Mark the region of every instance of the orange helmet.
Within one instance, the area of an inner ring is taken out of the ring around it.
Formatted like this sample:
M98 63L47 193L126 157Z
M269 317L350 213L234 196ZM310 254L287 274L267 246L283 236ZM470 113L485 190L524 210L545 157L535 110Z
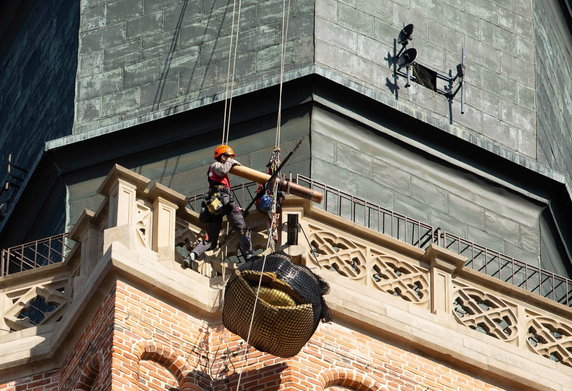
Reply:
M227 154L234 158L235 155L233 150L230 146L226 145L220 145L215 149L214 156L215 159L219 157L219 156L223 154Z

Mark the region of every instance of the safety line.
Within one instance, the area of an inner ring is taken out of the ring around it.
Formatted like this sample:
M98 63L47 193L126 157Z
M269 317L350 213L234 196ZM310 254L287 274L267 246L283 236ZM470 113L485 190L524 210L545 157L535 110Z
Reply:
M288 0L288 5L286 8L286 0L282 1L282 20L281 55L279 86L279 99L277 113L277 122L276 129L275 148L280 148L282 98L285 61L286 44L290 5L290 0ZM270 243L273 238L272 232L269 231L266 245L265 254L263 260L258 285L246 340L245 353L245 368L248 361L248 347L251 334L262 282L267 256L267 252L270 246ZM274 181L273 188L274 199L272 205L272 216L270 228L274 226L277 217L276 210L276 205L278 197L278 181ZM239 390L244 369L240 371L236 391ZM232 101L232 91L229 106L229 114L226 120L230 125L230 116ZM234 77L236 58L236 47L239 45L235 45L235 51L233 69L233 84L234 82ZM228 143L229 125L226 132L226 139L223 145ZM240 4L239 6L239 15L240 13ZM237 41L238 39L238 30L237 32Z
M232 20L230 38L228 63L227 72L227 80L225 94L225 101L222 136L221 144L228 144L230 129L230 122L232 103L232 97L234 89L235 76L236 72L236 58L240 25L241 4L242 0L238 0L238 10L236 10L237 0L234 0L233 5Z
M290 0L288 0L288 5L286 8L286 1L283 0L282 21L281 53L280 75L279 78L279 100L277 114L277 119L275 145L276 149L280 147L281 125L282 99L283 91L283 85L285 62L286 45L288 28L289 17L290 7Z
M249 328L246 340L245 353L245 363L249 362L248 361L248 347L254 320L256 309L257 304L261 287L262 279L268 254L265 254L262 265L259 278L257 291L250 321ZM239 373L239 377L237 382L237 386L236 390L238 391L240 386L243 370ZM268 236L265 253L270 246L270 242L272 239L272 235L269 234ZM275 210L276 205L278 197L274 196L272 209ZM274 185L274 191L277 191L278 183L277 185L277 181ZM276 217L276 214L274 214L272 220L273 224Z

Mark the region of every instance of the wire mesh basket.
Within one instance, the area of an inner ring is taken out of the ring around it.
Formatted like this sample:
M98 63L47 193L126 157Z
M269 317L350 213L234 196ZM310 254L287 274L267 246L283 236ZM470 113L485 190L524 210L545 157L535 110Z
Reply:
M232 332L240 336L257 349L281 357L291 357L296 355L312 336L320 321L330 321L331 315L323 297L329 290L328 284L305 266L293 264L285 254L275 253L244 264L234 271L227 284L225 294L222 320L225 327Z

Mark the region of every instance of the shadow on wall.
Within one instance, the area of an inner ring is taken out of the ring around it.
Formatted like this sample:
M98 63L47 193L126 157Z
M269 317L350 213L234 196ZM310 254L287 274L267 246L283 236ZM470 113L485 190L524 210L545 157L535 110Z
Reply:
M184 95L188 95L191 91L191 86L194 91L199 91L203 90L212 61L219 42L225 38L223 28L225 20L235 17L230 13L233 7L226 7L222 18L218 16L214 17L215 2L213 2L210 11L205 14L209 15L200 37L196 41L202 44L198 45L199 51L197 58L208 57L204 65L198 69L199 65L199 60L195 61L191 68L190 73L183 75L185 80L181 83L186 85L185 87L181 86L182 91L184 87ZM152 111L159 110L163 99L169 99L173 97L168 92L164 97L166 85L169 75L172 70L180 72L178 69L171 69L171 65L176 52L181 49L180 44L181 29L182 29L188 6L189 0L185 0L181 6L181 8L168 53L166 54L163 69L161 74L153 102ZM208 41L210 31L217 30L215 43L211 45L205 45L204 43ZM170 114L174 114L175 107L169 107ZM204 74L195 77L196 72L201 72ZM192 86L192 82L201 83L197 86ZM219 23L216 27L217 18Z
M190 384L201 387L200 390L209 390L213 391L234 389L238 389L238 382L240 376L240 390L247 391L251 389L262 389L266 391L275 391L281 388L281 379L284 377L279 375L288 367L285 363L279 363L271 365L255 370L246 371L241 374L235 372L229 376L214 380L204 372L195 370L187 374L184 383L188 386ZM239 361L245 358L239 357Z

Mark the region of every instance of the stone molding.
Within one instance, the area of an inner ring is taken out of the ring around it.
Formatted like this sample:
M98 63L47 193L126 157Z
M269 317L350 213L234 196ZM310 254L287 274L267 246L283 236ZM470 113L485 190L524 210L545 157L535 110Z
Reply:
M464 257L434 245L421 249L376 232L319 209L306 200L288 196L283 205L283 214L298 213L302 231L297 245L280 247L297 262L305 263L329 282L332 289L326 300L334 312L334 322L337 318L348 327L369 331L372 337L407 341L407 345L428 355L489 376L500 377L542 390L569 390L572 383L571 345L572 341L572 309L477 272L463 268ZM196 213L184 207L185 197L124 168L115 166L99 189L107 198L97 213L86 211L75 226L71 237L79 243L64 263L43 267L0 279L0 306L3 329L0 334L0 370L24 368L24 363L36 362L38 370L48 361L54 365L65 356L66 346L73 346L66 330L76 326L95 309L94 299L100 286L120 279L134 282L167 299L185 303L187 308L213 324L220 324L221 284L233 264L225 260L216 264L215 260L234 255L237 234L226 234L225 243L219 249L208 254L214 266L209 270L182 270L179 265L180 255L175 250L176 241L184 237L197 240L202 232ZM58 297L62 305L56 322L27 327L22 322L16 327L13 322L19 317L13 303L29 301L31 292L40 292L45 297ZM255 237L255 247L262 250L266 236L265 218L253 213L249 221ZM286 243L285 222L282 226L281 243Z

